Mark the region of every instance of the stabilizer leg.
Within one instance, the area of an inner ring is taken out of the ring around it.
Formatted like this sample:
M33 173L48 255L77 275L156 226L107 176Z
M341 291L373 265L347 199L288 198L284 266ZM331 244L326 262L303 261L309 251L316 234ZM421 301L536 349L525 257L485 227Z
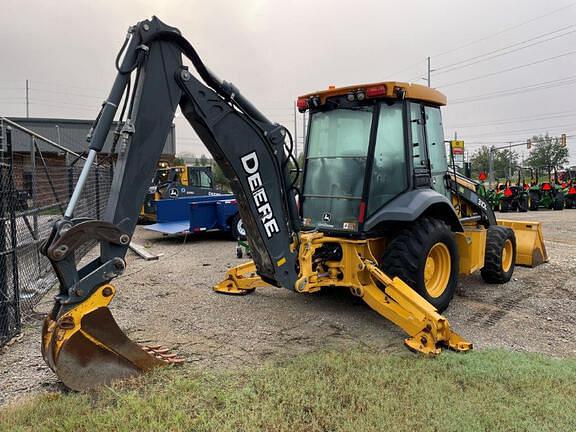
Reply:
M245 295L253 292L258 287L269 285L260 278L256 273L256 267L253 261L250 261L228 270L225 279L214 286L213 290L219 293L231 295Z
M381 289L374 283L366 284L358 293L369 306L383 316L406 331L410 337L405 340L405 344L412 350L431 356L439 354L441 350L440 346L444 346L456 351L469 351L473 346L452 330L447 320L437 312L435 308L413 290L399 278L391 279L375 265L368 261L364 261L366 268L370 273L374 280L382 284L385 288Z

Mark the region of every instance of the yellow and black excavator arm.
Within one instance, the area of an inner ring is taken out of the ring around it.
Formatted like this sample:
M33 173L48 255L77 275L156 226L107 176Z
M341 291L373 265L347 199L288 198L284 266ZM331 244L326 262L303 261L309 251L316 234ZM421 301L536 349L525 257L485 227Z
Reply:
M139 373L174 358L156 347L141 348L122 334L107 307L115 292L109 281L123 273L125 266L124 258L133 234L142 203L178 106L230 180L250 242L258 273L265 282L278 286L293 287L297 279L297 253L292 245L297 244L299 228L293 183L288 167L289 149L285 149L286 129L268 120L231 84L220 80L206 68L190 43L183 38L178 30L153 17L130 28L116 62L117 74L110 95L104 103L89 136L89 151L86 162L63 218L57 222L43 247L43 252L50 260L60 283L59 293L44 326L42 350L46 361L69 388L82 389ZM102 220L74 219L74 212L93 161L105 142L124 95L124 106L120 118L123 127L118 135L118 158L106 211ZM86 242L95 240L100 243L100 256L78 269L73 252ZM182 62L183 56L190 60L199 76L195 77Z

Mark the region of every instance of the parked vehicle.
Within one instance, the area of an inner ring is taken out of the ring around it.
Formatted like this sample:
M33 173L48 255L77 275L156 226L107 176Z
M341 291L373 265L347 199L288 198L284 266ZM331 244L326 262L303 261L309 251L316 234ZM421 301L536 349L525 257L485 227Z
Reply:
M165 162L160 162L146 196L140 213L139 222L152 222L156 221L156 201L163 199L174 199L182 197L191 196L222 195L226 192L214 187L212 170L210 166L194 166L190 165L178 166L170 166Z
M238 209L237 203L234 195L228 195L183 197L175 199L163 199L156 201L156 223L144 227L145 229L166 234L191 233L197 233L216 230L229 232L234 239L245 239L246 233Z
M556 210L564 210L564 196L561 184L558 183L558 178L555 167L548 166L546 167L540 167L535 170L535 179L532 185L529 189L529 210L536 211L540 208L544 208ZM542 172L547 172L547 179L543 181L538 180Z
M562 183L561 182L562 191L564 196L565 206L566 209L572 209L576 208L576 167L571 167L566 170L563 174Z

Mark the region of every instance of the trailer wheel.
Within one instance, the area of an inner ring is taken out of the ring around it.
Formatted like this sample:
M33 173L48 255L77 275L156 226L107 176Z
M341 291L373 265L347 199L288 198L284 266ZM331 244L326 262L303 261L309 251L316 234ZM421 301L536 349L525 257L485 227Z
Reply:
M237 213L233 218L231 224L231 234L235 240L236 239L245 240L246 238L246 231L239 213Z
M501 284L509 281L514 271L516 258L516 240L514 232L511 228L503 226L492 226L488 228L487 234L484 266L481 270L481 275L484 281L488 283Z
M422 218L402 230L395 236L387 247L380 261L380 265L383 271L391 277L397 276L401 279L436 308L440 312L446 309L454 295L457 286L459 262L457 247L454 235L450 229L443 221L432 218Z

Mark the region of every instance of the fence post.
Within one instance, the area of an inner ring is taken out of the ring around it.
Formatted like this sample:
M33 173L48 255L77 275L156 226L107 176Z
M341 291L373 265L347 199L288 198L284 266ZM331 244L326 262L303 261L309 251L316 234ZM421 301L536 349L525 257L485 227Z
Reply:
M13 179L13 154L11 128L6 127L6 152L8 163L0 162L0 183L2 196L0 200L0 316L0 324L3 320L5 325L0 326L0 341L9 338L20 330L19 278L16 252L17 242L15 204L15 191ZM8 271L8 262L7 257L10 252L12 256L12 261L11 265L12 275L13 296L11 300L7 277ZM9 216L10 224L10 235L11 239L9 247L7 244L6 221ZM11 330L10 315L10 306L12 306L14 323L13 321Z
M30 152L32 171L32 205L34 209L38 209L36 196L37 194L37 189L36 166L36 148L34 144L34 139L31 135L30 140ZM38 238L38 216L37 212L33 212L33 224L34 238Z
M4 186L5 182L5 165L4 158L0 157L0 343L6 339L9 335L8 296L7 277L8 267L7 263L6 230L7 196ZM0 128L0 155L4 153L3 143L4 133L3 124Z
M11 128L7 128L7 149L10 161L8 167L9 193L11 197L10 216L11 247L12 251L12 271L13 293L13 303L15 332L17 333L21 330L20 296L19 273L17 250L18 245L16 219L16 207L17 203L16 194L16 190L14 182L14 156L12 142L12 132ZM36 238L38 238L38 233L36 230Z

